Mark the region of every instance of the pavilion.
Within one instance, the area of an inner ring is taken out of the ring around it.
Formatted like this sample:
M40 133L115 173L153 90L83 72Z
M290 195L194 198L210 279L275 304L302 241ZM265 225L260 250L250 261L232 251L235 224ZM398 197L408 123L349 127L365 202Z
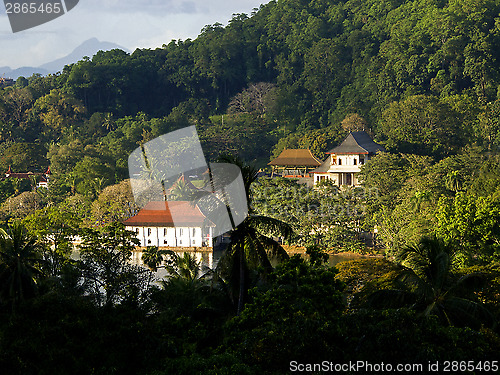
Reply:
M272 177L276 174L288 178L296 178L309 177L309 172L321 165L321 161L314 157L309 149L286 149L281 152L282 153L268 164L272 167Z

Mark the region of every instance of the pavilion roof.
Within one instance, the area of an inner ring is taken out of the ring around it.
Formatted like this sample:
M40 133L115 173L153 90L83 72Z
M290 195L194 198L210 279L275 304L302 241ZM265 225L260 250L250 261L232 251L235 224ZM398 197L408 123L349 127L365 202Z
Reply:
M321 165L321 161L314 157L309 149L284 149L278 157L271 161L268 165L277 166L292 166L296 167L301 166L307 166L316 167Z

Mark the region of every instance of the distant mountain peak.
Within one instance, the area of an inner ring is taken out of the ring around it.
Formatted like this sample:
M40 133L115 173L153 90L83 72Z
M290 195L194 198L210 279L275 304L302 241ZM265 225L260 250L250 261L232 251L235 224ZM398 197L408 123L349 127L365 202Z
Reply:
M38 67L23 67L15 69L12 69L8 67L0 67L0 76L4 76L6 78L16 79L22 76L28 77L36 73L45 75L62 71L65 65L75 63L83 59L84 56L93 57L98 51L108 51L114 49L120 49L129 52L126 48L122 47L117 44L109 42L102 42L94 37L84 41L69 54L63 57L44 64Z
M59 71L63 69L65 65L75 63L82 59L83 57L87 56L91 58L93 56L99 51L108 51L114 49L120 49L129 52L126 48L120 46L114 43L108 42L102 42L94 37L85 41L73 50L70 54L66 56L48 63L41 65L40 68L53 72Z

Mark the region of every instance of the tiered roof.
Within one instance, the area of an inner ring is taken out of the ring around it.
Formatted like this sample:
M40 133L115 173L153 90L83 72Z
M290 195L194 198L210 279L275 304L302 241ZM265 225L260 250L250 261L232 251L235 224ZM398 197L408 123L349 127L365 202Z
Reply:
M267 165L276 166L292 166L296 167L305 166L316 167L321 165L321 161L320 161L314 157L309 149L287 149L282 151L280 155L269 163Z
M327 154L374 154L379 151L386 151L384 147L374 142L368 134L364 131L359 131L357 132L350 132L344 141L338 146L327 152Z
M8 171L5 173L5 177L1 177L4 178L14 178L25 179L29 179L33 176L34 176L41 182L46 182L48 181L48 177L51 173L50 168L49 166L47 170L45 173L34 173L30 171L28 172L12 172L11 166L9 166Z
M312 171L311 173L327 173L331 166L331 163L332 155L329 155L325 161L317 168Z

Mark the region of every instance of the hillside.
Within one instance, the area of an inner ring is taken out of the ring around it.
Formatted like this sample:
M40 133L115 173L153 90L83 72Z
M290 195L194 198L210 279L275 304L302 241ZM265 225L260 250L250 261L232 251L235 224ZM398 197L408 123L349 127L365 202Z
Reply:
M173 41L156 50L139 49L130 54L119 50L98 53L90 60L83 60L65 68L61 75L42 78L33 77L1 92L0 133L2 142L21 142L65 145L77 141L85 146L101 144L104 155L116 167L137 143L189 124L197 124L209 159L223 152L237 152L245 159L263 166L284 147L310 147L319 158L324 158L323 152L341 140L347 130L361 125L342 120L355 112L363 125L392 151L410 152L439 158L455 154L468 145L477 144L494 150L499 145L497 113L499 106L498 101L500 37L497 19L500 9L499 1L482 1L473 5L465 1L312 1L284 0L269 3L250 16L238 14L224 27L219 24L206 26L195 40ZM125 171L120 170L117 176L126 177Z

